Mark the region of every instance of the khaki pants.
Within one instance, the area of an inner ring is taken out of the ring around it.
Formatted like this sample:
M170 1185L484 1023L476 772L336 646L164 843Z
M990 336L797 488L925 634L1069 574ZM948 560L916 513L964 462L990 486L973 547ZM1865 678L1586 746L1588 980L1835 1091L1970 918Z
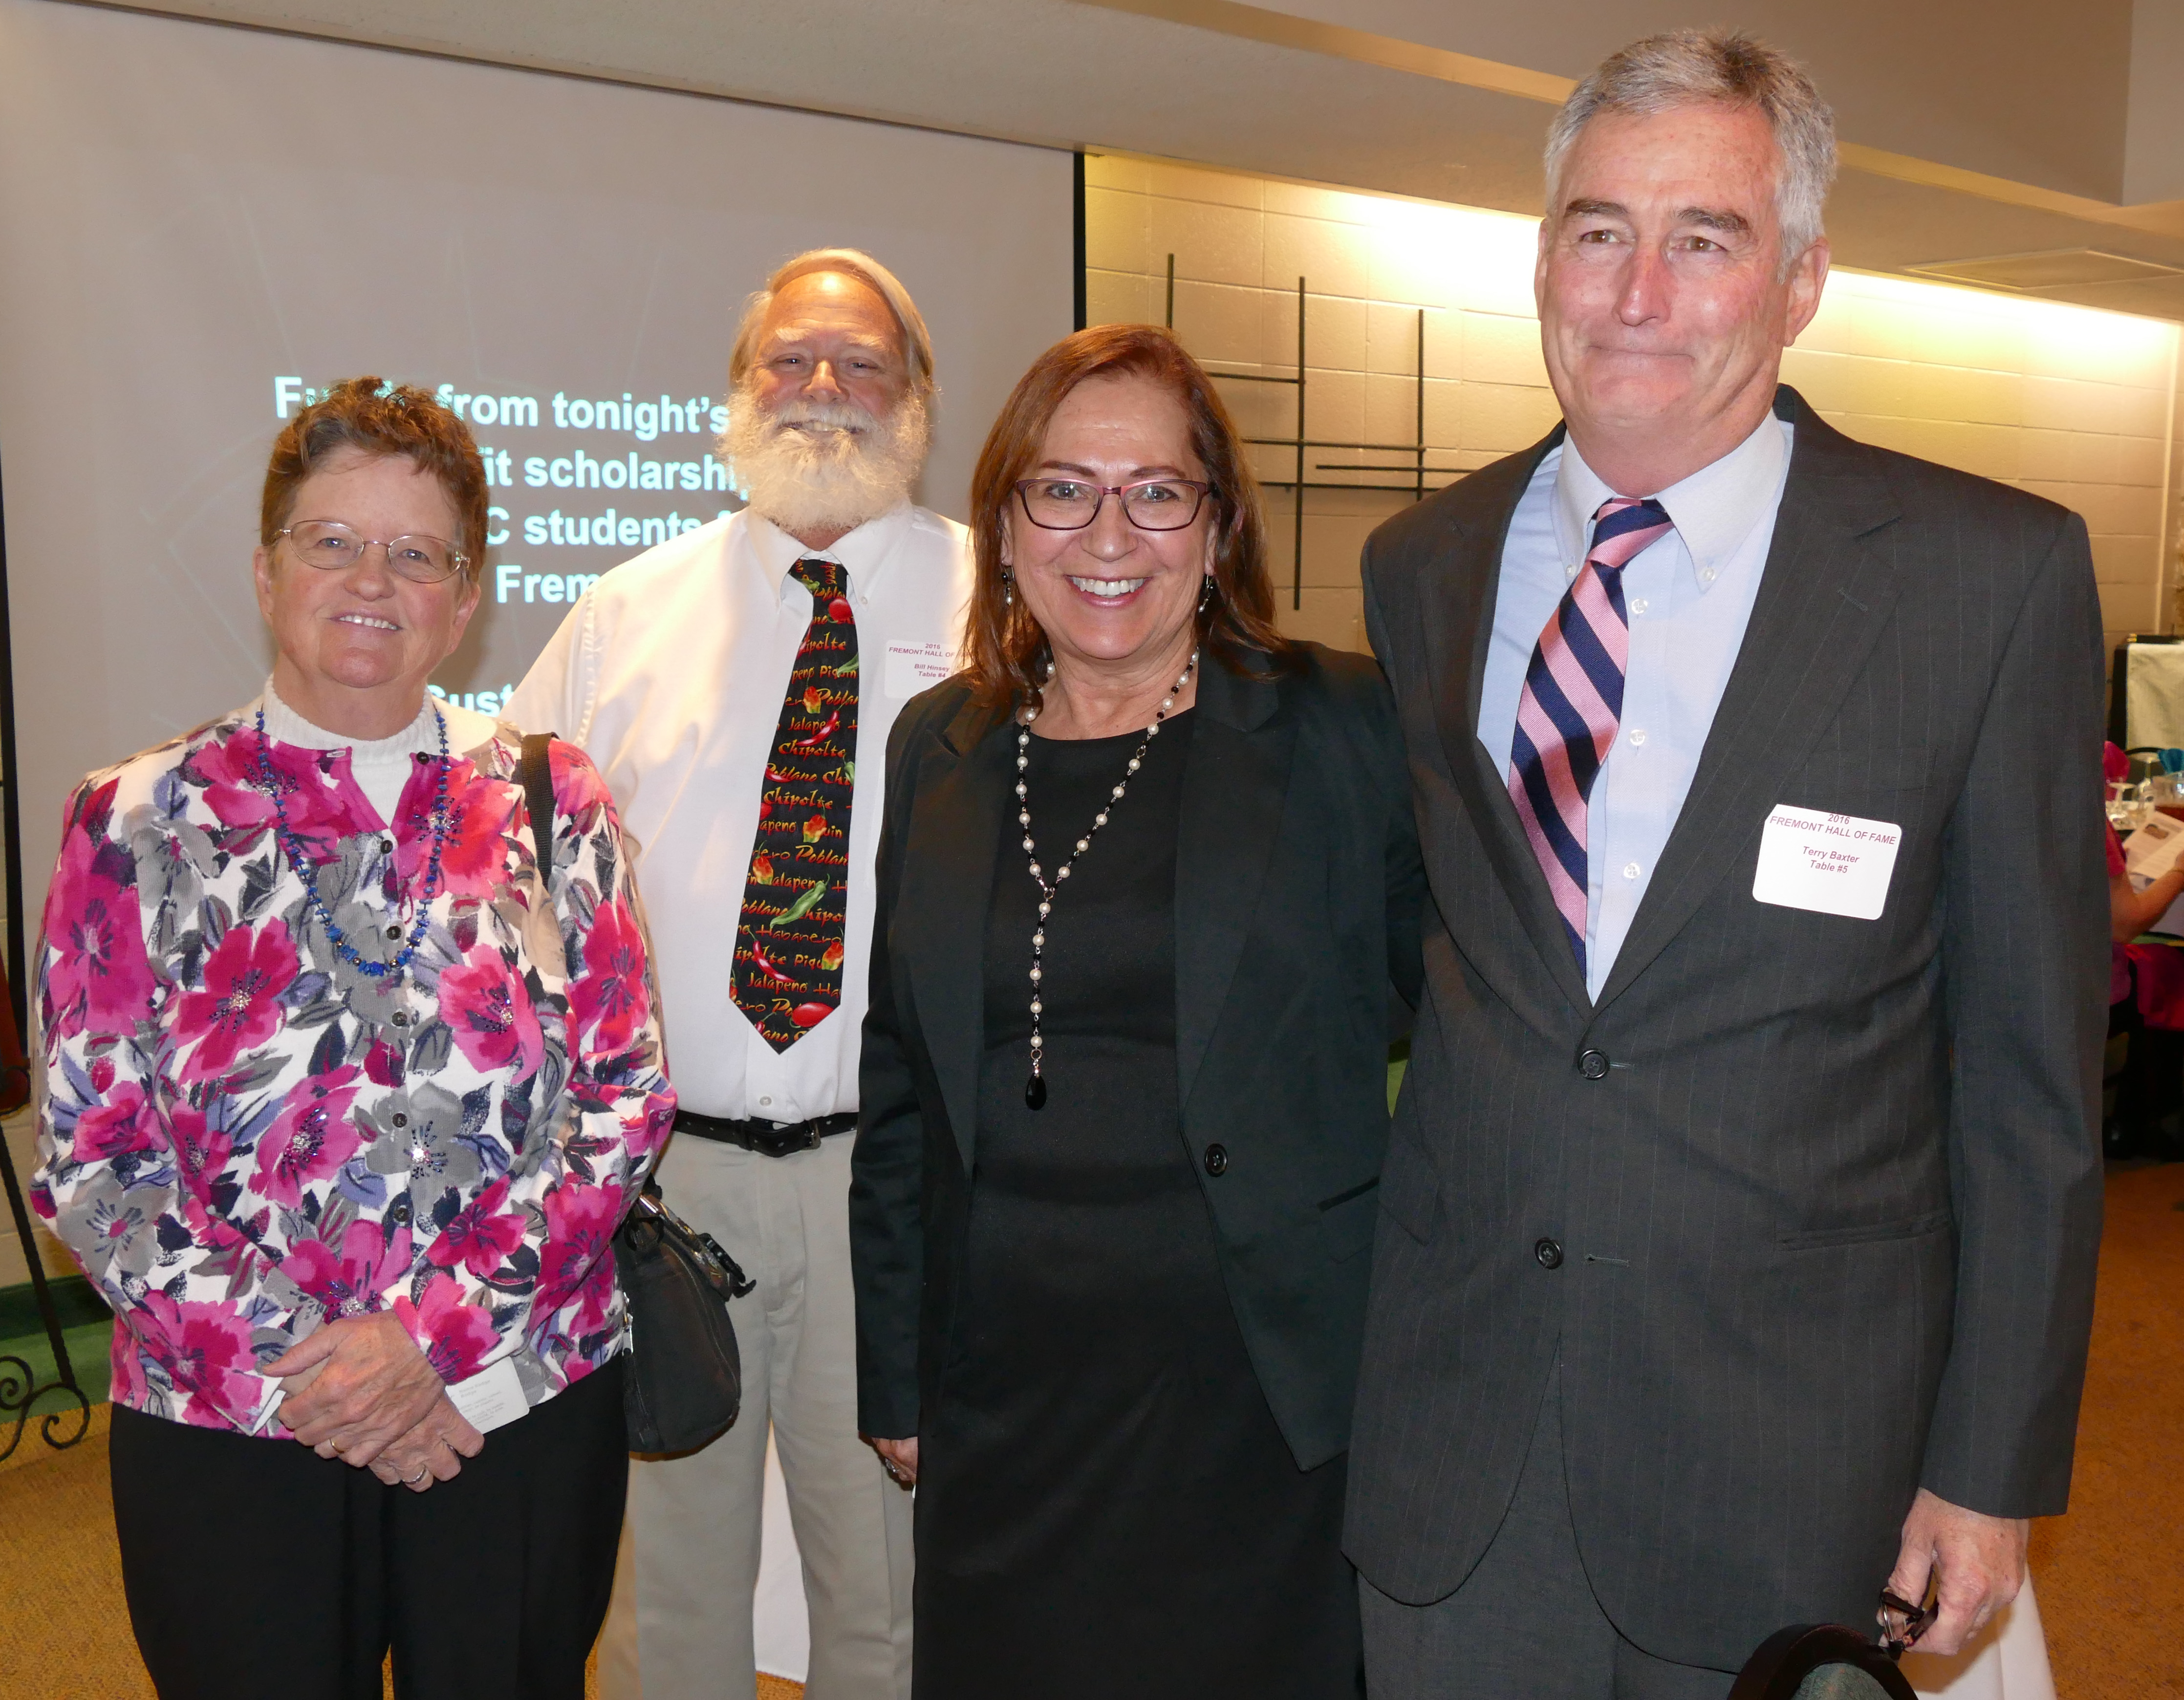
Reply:
M688 1222L712 1234L757 1285L732 1306L744 1375L742 1412L733 1429L700 1452L674 1459L632 1462L627 1526L599 1658L604 1700L741 1700L755 1692L752 1600L759 1569L765 1458L770 1421L802 1562L811 1638L806 1700L909 1700L913 1532L911 1496L891 1482L857 1431L854 1303L849 1258L847 1202L852 1134L834 1135L816 1150L774 1159L684 1134L673 1138L659 1168L665 1201Z

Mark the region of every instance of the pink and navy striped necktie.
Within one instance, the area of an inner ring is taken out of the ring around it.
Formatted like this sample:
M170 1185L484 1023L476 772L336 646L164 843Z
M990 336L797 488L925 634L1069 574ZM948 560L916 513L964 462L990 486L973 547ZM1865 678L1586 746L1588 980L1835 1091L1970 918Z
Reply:
M1589 794L1618 734L1629 655L1629 626L1621 575L1629 561L1674 527L1657 501L1616 496L1602 504L1594 516L1593 542L1585 563L1565 592L1534 647L1518 706L1508 776L1511 794L1584 973L1588 900L1587 813Z

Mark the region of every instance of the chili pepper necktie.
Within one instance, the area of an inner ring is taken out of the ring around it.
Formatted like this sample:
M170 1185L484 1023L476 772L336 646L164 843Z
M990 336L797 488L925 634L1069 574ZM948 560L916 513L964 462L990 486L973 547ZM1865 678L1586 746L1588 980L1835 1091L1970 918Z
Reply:
M848 837L851 817L859 692L858 644L844 568L838 563L807 557L789 571L812 594L812 613L794 665L760 788L757 829L734 948L734 1001L777 1052L784 1051L838 1007L844 950Z
M1657 501L1616 496L1596 510L1589 556L1540 633L1526 672L1513 736L1509 780L1511 795L1584 973L1589 897L1588 810L1590 792L1617 736L1628 664L1630 636L1620 574L1630 560L1673 527L1668 513Z

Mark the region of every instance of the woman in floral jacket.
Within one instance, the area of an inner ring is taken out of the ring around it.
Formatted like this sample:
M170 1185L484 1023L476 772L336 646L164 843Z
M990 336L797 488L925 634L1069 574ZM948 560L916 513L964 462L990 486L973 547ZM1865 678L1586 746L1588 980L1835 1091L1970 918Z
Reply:
M111 1464L128 1602L142 1652L162 1696L376 1697L387 1649L404 1697L575 1697L609 1594L627 1469L618 1357L629 1339L610 1240L672 1121L641 922L619 824L604 783L580 750L554 742L550 867L539 867L520 779L519 735L425 691L476 606L488 492L467 427L423 393L361 379L338 386L281 432L266 481L255 580L278 658L256 702L86 780L70 799L36 967L47 1079L36 1201L116 1311Z

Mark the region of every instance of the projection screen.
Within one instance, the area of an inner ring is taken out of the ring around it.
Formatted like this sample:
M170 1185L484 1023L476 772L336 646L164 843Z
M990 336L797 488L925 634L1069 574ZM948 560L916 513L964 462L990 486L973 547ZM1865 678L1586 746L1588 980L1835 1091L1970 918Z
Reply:
M282 417L336 378L370 372L435 389L466 415L486 454L497 521L480 616L434 686L491 711L589 580L670 533L738 505L710 446L725 421L726 356L742 301L777 261L813 245L864 247L901 276L932 326L941 384L936 445L920 499L961 518L972 461L1001 399L1035 353L1072 327L1074 261L1071 159L1065 153L864 122L40 0L0 0L0 434L22 872L20 924L34 935L67 788L78 777L248 700L271 660L248 579L266 452Z

